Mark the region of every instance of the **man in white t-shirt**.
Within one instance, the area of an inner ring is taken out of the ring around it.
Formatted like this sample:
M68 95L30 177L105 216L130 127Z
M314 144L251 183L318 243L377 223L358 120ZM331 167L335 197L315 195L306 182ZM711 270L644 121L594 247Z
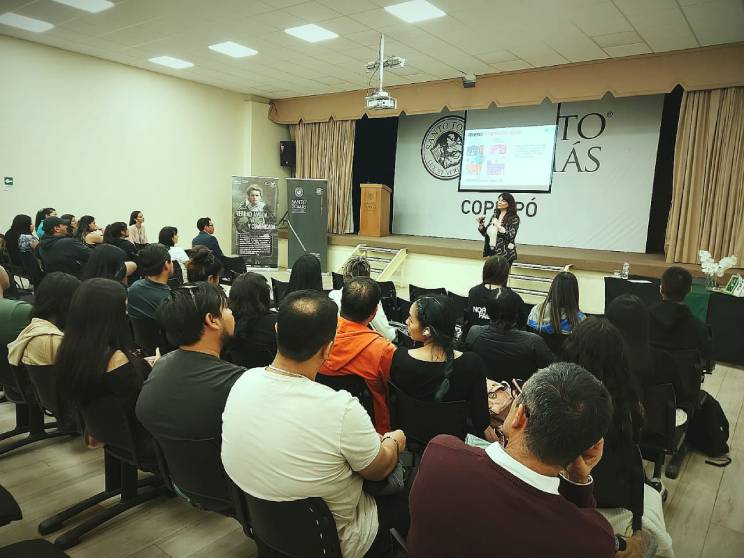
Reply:
M250 370L237 380L229 394L223 415L222 460L227 474L245 492L262 499L273 501L289 501L311 497L322 497L335 519L343 557L383 556L389 548L389 530L392 526L405 533L408 527L407 502L404 495L376 499L362 491L363 480L383 480L393 471L406 442L404 433L400 430L379 436L361 404L346 391L337 392L314 381L319 367L330 353L336 333L337 307L324 293L317 291L296 291L282 300L277 319L277 356L270 366ZM291 536L292 526L287 525L287 535Z

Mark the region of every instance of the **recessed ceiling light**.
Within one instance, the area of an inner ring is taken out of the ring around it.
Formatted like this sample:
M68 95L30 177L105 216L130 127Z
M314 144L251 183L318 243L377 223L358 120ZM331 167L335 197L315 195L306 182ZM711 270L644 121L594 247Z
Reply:
M150 58L149 61L154 63L176 69L181 69L193 67L193 63L169 56L160 56L158 57Z
M425 0L413 0L385 7L385 10L395 16L407 22L412 23L418 22L445 16L445 12L429 3Z
M53 0L55 2L92 13L97 13L108 9L114 6L113 2L106 0Z
M212 50L235 58L239 58L256 55L259 52L236 42L228 41L208 46L208 48Z
M32 18L9 12L0 15L0 24L2 24L37 33L44 32L54 28L54 25L48 22Z
M339 36L335 33L315 24L308 24L306 25L285 29L285 32L301 39L312 43L336 38Z

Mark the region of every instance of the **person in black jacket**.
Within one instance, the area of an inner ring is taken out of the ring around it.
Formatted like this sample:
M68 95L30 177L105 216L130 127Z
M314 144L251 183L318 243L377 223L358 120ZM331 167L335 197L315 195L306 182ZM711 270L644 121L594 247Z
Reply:
M494 255L501 255L511 264L517 259L516 238L520 222L517 212L516 201L511 193L502 193L497 199L497 208L487 222L485 216L477 217L478 231L484 238L483 257Z
M689 271L681 267L674 266L667 269L663 274L661 280L661 289L662 301L649 307L651 344L658 347L674 351L687 349L699 351L700 358L707 370L711 370L713 358L712 351L712 341L707 325L694 317L689 307L684 303L684 299L691 289L692 277Z
M67 224L58 217L48 217L43 221L44 235L38 246L38 254L44 266L45 274L57 271L68 273L80 279L83 267L88 260L92 252L91 248L76 239L67 236Z
M127 261L135 262L137 257L138 249L129 239L129 232L126 223L122 222L115 222L106 226L103 239L104 243L113 245L124 251Z
M486 326L473 326L466 337L466 345L486 362L486 377L498 381L509 381L513 378L527 379L539 369L545 368L556 359L540 335L518 329L517 322L519 316L520 300L518 295L506 287L502 287L490 292L486 305L491 322Z

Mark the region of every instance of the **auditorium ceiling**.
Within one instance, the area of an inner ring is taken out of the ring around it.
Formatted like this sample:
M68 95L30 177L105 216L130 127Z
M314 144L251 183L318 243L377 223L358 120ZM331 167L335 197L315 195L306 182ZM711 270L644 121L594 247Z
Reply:
M386 73L386 86L431 81L471 74L482 75L586 61L654 53L744 41L744 0L429 0L447 15L409 24L383 9L398 0L113 0L114 7L98 13L89 13L52 0L0 0L0 16L8 12L55 25L45 32L31 32L0 24L0 33L234 91L274 99L364 89L371 79L364 66L376 56L380 32L386 35L386 54L405 57L406 66ZM287 33L285 29L313 23L335 33L339 37L311 44ZM225 41L232 41L258 51L256 55L234 59L207 47ZM193 63L193 67L173 70L148 61L158 56L170 56Z

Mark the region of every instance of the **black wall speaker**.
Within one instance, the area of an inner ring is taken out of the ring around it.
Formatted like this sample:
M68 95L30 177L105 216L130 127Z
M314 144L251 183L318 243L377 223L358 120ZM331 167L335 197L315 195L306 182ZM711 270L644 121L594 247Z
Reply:
M281 166L288 167L295 167L296 163L296 145L294 141L280 141L280 162Z

